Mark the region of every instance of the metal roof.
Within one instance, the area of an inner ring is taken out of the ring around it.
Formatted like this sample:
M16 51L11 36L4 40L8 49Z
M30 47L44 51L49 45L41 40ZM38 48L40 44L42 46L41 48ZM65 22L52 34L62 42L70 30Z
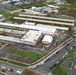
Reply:
M14 42L19 43L20 39L18 38L11 37L7 36L4 36L0 35L0 40L4 40L10 42Z
M0 32L4 32L16 34L25 34L27 32L23 31L13 30L2 28L0 28Z
M26 17L35 18L39 19L43 19L46 20L44 19L51 20L60 21L69 22L73 22L74 24L74 20L69 19L65 19L57 18L49 17L39 16L29 15L19 14L19 16Z
M43 42L45 42L52 43L53 39L52 36L46 35L45 35L42 41Z
M5 26L11 27L22 28L29 29L42 31L43 33L47 33L54 34L56 30L56 28L52 27L49 28L45 27L36 26L26 25L20 25L14 24L4 23L0 22L0 25Z
M23 43L31 43L36 44L37 41L40 36L41 36L42 32L40 31L29 30L29 32L26 32L28 33L24 35L20 41Z
M61 25L70 26L74 26L74 23L70 23L60 22L54 21L42 20L29 18L17 17L15 17L12 19L22 20L26 21L24 20L29 21L36 22L45 23L57 25Z

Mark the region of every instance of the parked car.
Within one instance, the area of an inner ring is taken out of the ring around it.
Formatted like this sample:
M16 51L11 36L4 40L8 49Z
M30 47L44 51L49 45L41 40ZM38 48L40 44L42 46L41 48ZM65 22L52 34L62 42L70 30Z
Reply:
M19 70L15 71L16 74L21 75L23 71L24 70L18 69Z
M6 67L2 66L1 69L1 71L6 73Z

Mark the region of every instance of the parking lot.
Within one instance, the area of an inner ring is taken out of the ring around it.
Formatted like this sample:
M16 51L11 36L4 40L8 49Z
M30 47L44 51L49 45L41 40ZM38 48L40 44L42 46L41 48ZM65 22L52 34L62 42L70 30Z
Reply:
M22 71L23 73L23 68L13 65L6 63L5 63L1 61L0 62L0 71L7 74L8 75L21 75Z

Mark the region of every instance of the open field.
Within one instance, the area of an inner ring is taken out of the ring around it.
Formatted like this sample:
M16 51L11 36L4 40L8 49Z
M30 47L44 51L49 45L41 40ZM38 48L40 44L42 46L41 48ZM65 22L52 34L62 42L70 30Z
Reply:
M6 44L7 43L1 42L0 43L0 48Z
M22 63L21 63L9 60L1 58L0 59L2 61L7 62L13 64L24 67L27 65Z
M39 59L44 55L42 54L38 54L25 51L21 50L11 49L8 51L8 55L9 54L22 57L25 59L31 60L35 61Z

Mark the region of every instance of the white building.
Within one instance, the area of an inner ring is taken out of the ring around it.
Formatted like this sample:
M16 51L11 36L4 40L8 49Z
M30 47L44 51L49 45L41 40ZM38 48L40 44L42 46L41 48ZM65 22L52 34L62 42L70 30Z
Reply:
M0 22L5 20L4 16L1 14L0 15Z
M33 22L29 22L26 21L20 25L35 25L35 23Z
M52 36L46 35L45 35L42 41L43 42L41 43L48 44L52 43L53 39Z
M42 32L40 31L29 30L26 35L24 35L20 41L20 43L22 43L33 46L37 44L40 38L42 38Z

